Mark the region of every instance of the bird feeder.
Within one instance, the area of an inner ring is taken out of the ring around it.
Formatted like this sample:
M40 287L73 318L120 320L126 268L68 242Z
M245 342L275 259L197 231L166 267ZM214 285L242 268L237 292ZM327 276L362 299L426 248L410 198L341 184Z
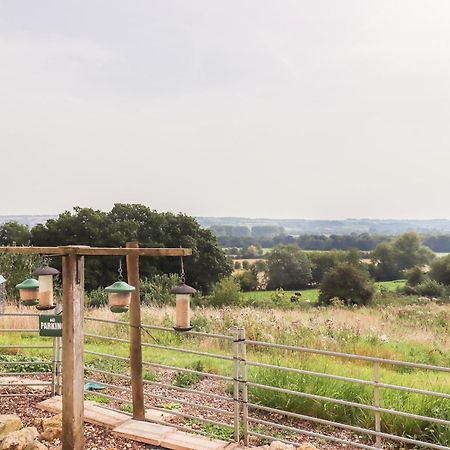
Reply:
M120 280L105 288L105 290L108 294L108 302L110 309L113 313L122 313L128 311L131 298L131 293L135 291L135 287L130 285L122 280Z
M39 282L39 304L35 307L39 310L48 310L53 309L57 306L54 302L53 291L53 277L59 274L58 270L45 264L44 266L37 269L31 274L34 276L38 276Z
M190 300L191 296L197 292L195 289L189 286L182 282L171 290L171 294L175 294L176 300L176 323L173 328L177 331L188 331L192 329L192 327L190 324Z
M33 306L39 304L39 282L35 279L30 278L25 280L21 283L16 285L16 288L19 290L21 302L24 306Z

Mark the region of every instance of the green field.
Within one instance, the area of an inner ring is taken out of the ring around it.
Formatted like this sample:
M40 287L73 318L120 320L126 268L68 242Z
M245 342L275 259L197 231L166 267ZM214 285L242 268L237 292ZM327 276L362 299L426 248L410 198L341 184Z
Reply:
M319 289L304 289L306 290L288 291L284 291L283 298L275 298L276 291L255 291L243 293L243 306L257 306L261 307L265 304L269 307L287 307L292 304L290 301L291 296L296 292L300 291L302 295L300 299L300 303L305 304L313 304L317 303L319 295ZM397 281L376 282L375 285L378 292L396 292L398 288L404 287L406 280L395 280Z

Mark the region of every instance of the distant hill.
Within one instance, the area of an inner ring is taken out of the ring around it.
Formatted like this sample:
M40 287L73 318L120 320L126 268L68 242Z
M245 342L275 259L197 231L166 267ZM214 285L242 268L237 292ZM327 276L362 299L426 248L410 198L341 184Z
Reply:
M8 216L0 216L0 224L11 221L15 221L22 224L32 227L40 223L45 223L49 219L58 217L56 215L12 215Z
M339 234L364 233L388 235L395 235L410 231L421 233L450 233L450 220L446 219L414 220L374 219L319 220L299 219L266 219L262 218L258 219L233 217L198 217L197 219L202 226L208 228L215 230L228 227L239 227L240 234L242 231L242 227L246 227L250 230L256 227L279 227L283 229L286 234L298 235L301 234Z
M215 233L221 229L225 230L230 227L240 227L235 230L241 235L246 235L245 229L256 231L258 235L263 235L265 229L277 229L281 232L294 235L305 234L338 234L365 233L387 235L400 234L409 231L414 231L420 233L431 233L450 234L450 220L446 219L414 220L376 219L317 220L307 219L277 219L234 217L197 217L200 225L206 228L212 228ZM57 218L57 215L10 215L8 216L0 216L0 224L10 221L15 221L32 227L39 223L45 223L47 219Z

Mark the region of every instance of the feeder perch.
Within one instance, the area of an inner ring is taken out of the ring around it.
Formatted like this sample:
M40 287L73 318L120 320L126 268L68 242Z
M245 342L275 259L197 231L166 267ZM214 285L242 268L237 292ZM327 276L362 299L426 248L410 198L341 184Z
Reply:
M135 287L130 285L122 280L120 280L105 288L105 290L108 294L108 301L110 309L113 313L122 313L128 311L131 298L131 293L135 291Z
M39 299L39 282L35 279L30 278L25 280L21 283L15 286L19 290L21 302L24 306L33 306L39 303L38 297Z
M173 328L177 331L188 331L192 329L192 327L190 324L190 300L191 296L197 292L195 289L189 286L184 283L181 283L172 289L170 293L175 294L176 298L176 323Z
M35 307L39 310L48 310L53 309L57 306L54 302L53 293L53 276L58 275L59 271L56 269L47 265L45 265L37 269L31 275L39 277L39 304Z

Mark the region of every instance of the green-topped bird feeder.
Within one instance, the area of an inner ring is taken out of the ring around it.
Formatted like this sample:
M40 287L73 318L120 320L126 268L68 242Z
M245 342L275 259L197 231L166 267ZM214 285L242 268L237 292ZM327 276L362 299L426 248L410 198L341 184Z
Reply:
M21 303L25 306L36 306L39 302L39 283L36 279L30 278L25 280L21 283L16 285L16 288L19 290Z
M120 280L105 288L105 290L108 294L108 302L110 309L113 313L123 313L128 311L131 298L131 293L135 291L135 287L130 285L122 280Z

